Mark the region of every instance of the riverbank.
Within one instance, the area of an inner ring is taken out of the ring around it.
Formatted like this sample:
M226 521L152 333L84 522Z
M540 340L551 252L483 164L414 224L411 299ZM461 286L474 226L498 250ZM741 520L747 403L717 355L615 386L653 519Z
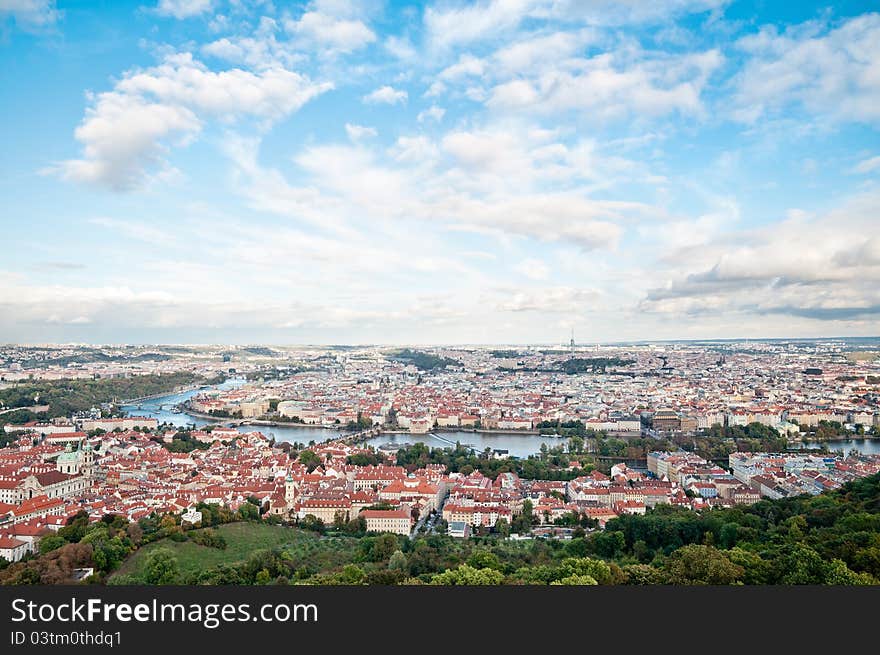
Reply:
M132 399L128 399L120 401L116 404L120 406L130 405L175 395L182 394L197 390L208 385L203 382L201 383L181 386L169 391L164 391L153 394Z
M185 414L193 417L220 422L234 422L241 426L247 425L271 427L283 427L311 429L325 429L345 432L344 426L300 423L262 419L250 419L220 418L213 415L187 410ZM434 427L428 433L459 433L497 435L544 436L550 438L567 438L562 435L554 434L543 435L537 430L472 429L465 429L454 427ZM422 436L427 433L416 433L401 429L396 430L382 428L379 434L411 434L415 436Z
M472 428L448 427L438 427L431 430L434 432L460 432L482 434L524 435L525 436L531 436L540 435L539 430L509 429ZM552 437L562 435L543 435Z

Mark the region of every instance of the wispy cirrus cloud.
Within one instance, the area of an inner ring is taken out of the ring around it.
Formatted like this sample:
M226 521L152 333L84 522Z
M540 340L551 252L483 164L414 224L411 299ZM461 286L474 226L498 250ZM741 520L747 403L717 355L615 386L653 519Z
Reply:
M37 31L44 30L53 26L62 18L63 12L57 9L56 0L0 0L0 27L7 16L21 29L28 31Z

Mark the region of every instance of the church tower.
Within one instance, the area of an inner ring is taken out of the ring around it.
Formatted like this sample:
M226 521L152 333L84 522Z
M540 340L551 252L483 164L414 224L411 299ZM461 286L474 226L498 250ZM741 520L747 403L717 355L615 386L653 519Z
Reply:
M285 499L288 509L292 509L295 502L296 496L296 485L291 475L289 473L285 481Z

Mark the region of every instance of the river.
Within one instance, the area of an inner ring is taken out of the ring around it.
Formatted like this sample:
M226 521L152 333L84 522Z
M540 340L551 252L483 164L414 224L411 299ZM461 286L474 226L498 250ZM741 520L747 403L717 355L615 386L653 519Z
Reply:
M194 389L181 393L176 393L149 399L136 404L121 406L121 410L131 415L158 419L160 423L166 423L178 427L195 426L200 427L214 422L182 413L175 413L171 411L174 406L182 403L199 393L201 389ZM231 378L215 387L224 390L242 386L247 381L237 378Z
M125 405L120 408L129 414L153 418L176 427L200 427L219 424L223 421L212 421L185 413L174 413L171 408L184 402L201 391L196 389L181 393L171 394L155 398L133 405ZM244 433L257 431L274 436L277 441L297 442L307 444L312 441L319 443L339 436L339 431L312 426L265 426L243 425L237 427L238 431ZM247 381L237 378L231 378L216 387L220 389L230 389L242 386Z
M507 450L512 456L523 457L537 453L544 442L550 447L566 443L567 439L527 434L517 434L458 431L444 431L422 435L404 434L382 434L365 442L375 447L385 444L398 444L422 442L431 447L439 448L455 446L456 441L482 452L485 448ZM134 405L121 406L122 410L132 415L150 417L176 427L199 427L219 423L185 413L174 413L171 408L184 402L200 391L191 390L186 392L157 397ZM312 441L320 443L340 436L340 431L311 426L265 426L243 425L236 428L243 433L258 431L275 437L276 441L296 442L306 444ZM222 389L236 388L246 382L240 379L231 379L217 386Z
M422 434L383 434L366 441L370 445L377 447L386 444L395 444L400 445L421 442L432 448L453 447L457 441L463 445L472 447L478 452L483 452L486 448L502 450L507 450L511 456L523 458L539 452L542 444L546 443L549 448L567 443L567 439L531 434L518 434L460 431L443 431L434 433Z
M567 439L530 434L520 434L455 431L443 431L424 435L404 434L383 434L366 441L375 448L387 443L399 445L420 442L435 448L452 447L458 441L481 452L487 448L508 451L512 456L523 457L539 452L541 445L546 443L549 448L566 443ZM154 398L135 405L122 406L122 410L134 415L152 417L176 427L194 426L199 427L215 423L186 413L173 413L172 407L184 402L200 391L190 391ZM319 443L332 439L340 435L340 431L311 426L265 426L243 425L236 428L243 433L257 431L274 436L277 441L296 442L306 444L313 441ZM857 450L863 454L880 454L880 439L849 439L825 442L830 450L842 450L847 453ZM219 385L221 389L235 388L244 384L244 379L232 378ZM817 442L806 442L804 447L821 447Z
M847 454L853 451L857 451L864 455L871 455L880 454L880 440L876 439L848 439L844 440L831 440L824 442L804 442L804 448L821 448L823 444L831 451L842 450Z

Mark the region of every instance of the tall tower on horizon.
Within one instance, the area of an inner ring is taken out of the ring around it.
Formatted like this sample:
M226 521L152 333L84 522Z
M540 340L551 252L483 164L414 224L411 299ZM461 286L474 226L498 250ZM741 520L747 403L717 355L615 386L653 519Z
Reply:
M570 351L573 355L575 347L574 332L573 328L572 327L571 333L571 337L569 347L570 345Z

